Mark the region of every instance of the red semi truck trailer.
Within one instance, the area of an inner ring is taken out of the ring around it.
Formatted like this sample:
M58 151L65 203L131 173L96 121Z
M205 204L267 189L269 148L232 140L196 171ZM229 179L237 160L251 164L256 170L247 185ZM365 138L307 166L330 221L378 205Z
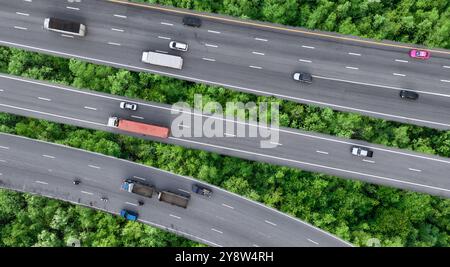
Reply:
M110 117L108 121L108 126L120 129L125 131L152 136L163 138L167 138L169 134L169 128L163 127L132 121L127 120L116 117Z

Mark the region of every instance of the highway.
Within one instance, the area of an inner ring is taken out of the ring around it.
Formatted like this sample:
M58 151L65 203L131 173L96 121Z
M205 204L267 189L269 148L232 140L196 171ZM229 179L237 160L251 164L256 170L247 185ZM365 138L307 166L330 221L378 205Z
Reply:
M331 175L404 189L427 193L444 197L450 197L450 181L448 174L450 170L450 159L372 144L360 141L340 138L286 128L279 128L279 139L274 141L266 137L240 137L226 127L227 122L233 125L235 130L243 126L248 133L252 129L262 129L253 124L219 118L213 118L217 124L224 124L224 137L177 137L172 135L166 139L162 139L128 133L106 125L108 118L112 116L168 127L173 130L184 128L195 130L195 118L200 116L192 110L185 112L193 118L190 124L177 124L178 114L174 113L174 109L168 105L127 99L122 97L91 91L78 89L12 76L0 74L0 111L88 128L130 135L141 138L198 149L245 159L298 168L303 170L326 173ZM374 151L373 158L363 159L350 154L351 145L361 145ZM139 104L138 110L134 112L120 109L119 103L125 100ZM272 148L260 148L262 141L275 142ZM202 115L201 126L212 117L207 115Z
M185 194L191 192L191 186L196 180L132 162L64 146L6 134L0 134L0 187L46 196L97 209L118 215L122 208L139 212L139 221L177 234L210 246L236 246L240 247L265 246L305 246L309 247L326 246L350 246L352 245L332 235L306 223L271 208L210 185L214 194L210 199L192 193L186 209L158 201L155 194L151 199L142 197L120 190L120 186L123 179L129 178L150 183L160 190L168 190ZM81 183L77 186L72 183L74 179L80 179ZM142 206L136 205L139 199L146 203ZM101 201L102 196L108 198L107 202Z
M75 58L99 64L159 74L196 82L221 86L240 91L261 95L271 96L307 104L330 107L336 110L355 112L370 116L440 129L450 129L450 51L433 49L431 59L424 61L412 59L408 55L409 45L390 42L377 43L362 39L329 33L311 32L302 29L234 19L219 15L201 14L203 22L202 28L193 28L181 25L182 15L191 11L168 8L147 8L137 5L113 3L113 1L84 0L80 3L71 3L51 0L27 1L0 0L0 44L64 57ZM67 36L43 30L44 17L55 16L74 20L87 24L87 36L83 38ZM141 63L141 53L145 50L181 55L184 59L183 71L174 70ZM292 72L305 71L313 74L314 82L310 85L302 85L292 80ZM187 42L190 48L186 53L170 50L167 43L171 40ZM403 89L419 92L420 98L416 101L400 100L399 91Z

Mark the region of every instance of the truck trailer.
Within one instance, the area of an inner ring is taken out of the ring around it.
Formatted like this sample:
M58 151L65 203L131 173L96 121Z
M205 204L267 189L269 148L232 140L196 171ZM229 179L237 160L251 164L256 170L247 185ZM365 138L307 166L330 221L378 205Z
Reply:
M128 192L140 195L146 197L151 198L155 189L152 186L139 182L129 179L128 179L122 182L121 189Z
M167 191L162 191L158 193L158 200L161 201L174 205L184 208L186 208L189 201L189 198L184 196Z
M120 129L126 131L145 135L157 137L162 138L167 138L169 134L169 128L148 124L132 121L127 120L116 117L109 117L107 126Z
M142 62L155 65L172 68L179 69L181 70L183 65L183 58L178 56L161 53L159 53L148 51L150 52L143 52L142 57Z
M44 28L48 30L62 33L67 34L75 35L83 37L86 33L86 26L80 23L62 19L52 17L50 18L45 18L44 23Z

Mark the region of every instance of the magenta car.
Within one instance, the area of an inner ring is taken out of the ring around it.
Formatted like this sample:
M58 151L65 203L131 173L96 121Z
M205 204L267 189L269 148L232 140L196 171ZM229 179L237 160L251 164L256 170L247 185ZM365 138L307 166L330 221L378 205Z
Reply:
M425 50L412 49L409 53L410 57L414 58L423 59L429 59L430 57L430 52Z

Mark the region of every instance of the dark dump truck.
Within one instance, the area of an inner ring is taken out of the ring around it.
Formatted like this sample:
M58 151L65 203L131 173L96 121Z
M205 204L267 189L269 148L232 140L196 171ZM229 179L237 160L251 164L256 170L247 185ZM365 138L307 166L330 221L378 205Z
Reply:
M189 197L188 197L171 192L167 191L162 191L158 193L158 200L161 201L174 205L184 208L186 208L189 201Z
M62 19L52 17L50 18L45 18L44 23L44 28L51 31L59 32L65 34L76 35L81 37L85 36L86 30L86 26L80 23Z
M122 183L121 188L123 190L146 197L151 198L153 194L154 190L153 186L139 182L129 179L127 179Z

